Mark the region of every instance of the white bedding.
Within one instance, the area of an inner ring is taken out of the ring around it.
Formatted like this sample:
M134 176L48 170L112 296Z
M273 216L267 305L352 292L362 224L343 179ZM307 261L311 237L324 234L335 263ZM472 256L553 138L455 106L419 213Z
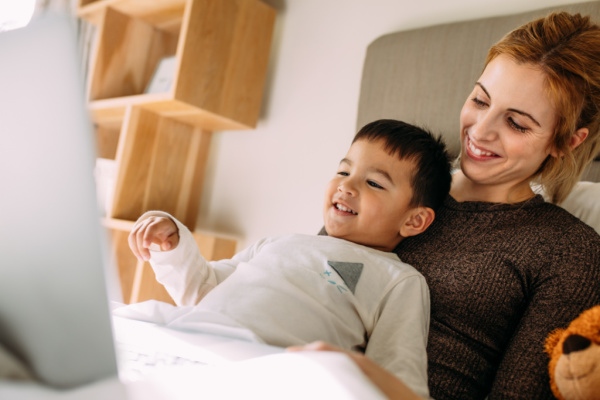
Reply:
M382 400L386 398L361 372L358 368L345 354L328 352L303 352L301 353L281 353L215 367L189 367L178 370L174 369L143 381L129 384L128 390L137 398L144 399L241 399L249 398L272 399L331 399Z
M325 352L290 352L252 340L252 336L244 332L225 331L221 336L215 327L207 331L205 324L200 324L193 317L193 307L176 307L156 300L114 308L116 341L147 341L154 347L159 347L159 337L172 336L171 344L162 339L162 345L181 345L183 340L198 348L190 351L197 354L204 352L211 353L208 357L216 360L212 365L164 369L140 381L128 382L128 388L136 398L154 399L158 393L160 399L224 399L247 398L276 399L385 399L385 397L360 370L356 364L343 353ZM236 339L233 334L240 334Z

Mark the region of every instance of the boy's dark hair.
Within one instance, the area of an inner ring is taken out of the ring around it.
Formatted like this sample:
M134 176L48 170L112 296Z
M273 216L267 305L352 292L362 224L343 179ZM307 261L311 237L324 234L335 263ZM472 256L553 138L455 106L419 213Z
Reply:
M414 207L421 206L429 207L435 210L440 206L449 192L451 181L451 172L450 158L447 152L445 144L440 137L435 138L429 131L401 121L389 119L382 119L370 123L361 128L354 138L352 144L358 140L366 140L370 141L383 140L385 148L390 155L394 155L403 160L410 160L415 164L411 182L413 190L413 197L410 204Z

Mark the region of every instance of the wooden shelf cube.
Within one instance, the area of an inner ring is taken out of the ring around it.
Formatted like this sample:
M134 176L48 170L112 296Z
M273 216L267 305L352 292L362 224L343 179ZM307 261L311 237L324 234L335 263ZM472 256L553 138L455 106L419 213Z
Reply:
M141 107L132 107L127 109L125 120L121 130L116 156L117 175L115 179L114 198L109 217L117 219L135 220L147 210L160 210L168 212L178 219L193 231L196 223L212 132L198 128L175 119L161 115Z
M90 68L89 97L93 120L99 124L114 123L124 118L126 108L131 105L141 105L162 115L176 118L208 130L252 129L256 125L260 110L275 16L275 10L259 0L199 0L175 1L167 8L145 5L145 3L172 3L167 1L102 0L98 1L82 0L79 15L99 25L98 40ZM162 58L175 56L175 69L171 89L163 93L145 93Z

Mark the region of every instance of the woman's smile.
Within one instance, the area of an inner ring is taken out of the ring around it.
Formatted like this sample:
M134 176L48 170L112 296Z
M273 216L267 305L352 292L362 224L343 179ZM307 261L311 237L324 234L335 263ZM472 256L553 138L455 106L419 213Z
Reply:
M477 157L485 159L485 157L499 157L499 156L493 153L475 146L475 145L471 139L467 136L466 137L467 143L467 147L470 152Z

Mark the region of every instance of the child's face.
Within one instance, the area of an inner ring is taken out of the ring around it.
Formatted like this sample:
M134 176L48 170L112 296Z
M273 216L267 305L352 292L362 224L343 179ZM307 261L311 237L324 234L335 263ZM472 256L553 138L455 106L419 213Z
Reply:
M324 206L324 218L325 228L329 236L345 239L363 245L390 252L403 238L401 234L402 227L411 216L409 205L413 195L410 180L414 166L412 161L398 159L396 155L391 155L384 149L382 140L372 142L365 140L359 140L353 143L344 159L340 163L337 174L327 185Z

